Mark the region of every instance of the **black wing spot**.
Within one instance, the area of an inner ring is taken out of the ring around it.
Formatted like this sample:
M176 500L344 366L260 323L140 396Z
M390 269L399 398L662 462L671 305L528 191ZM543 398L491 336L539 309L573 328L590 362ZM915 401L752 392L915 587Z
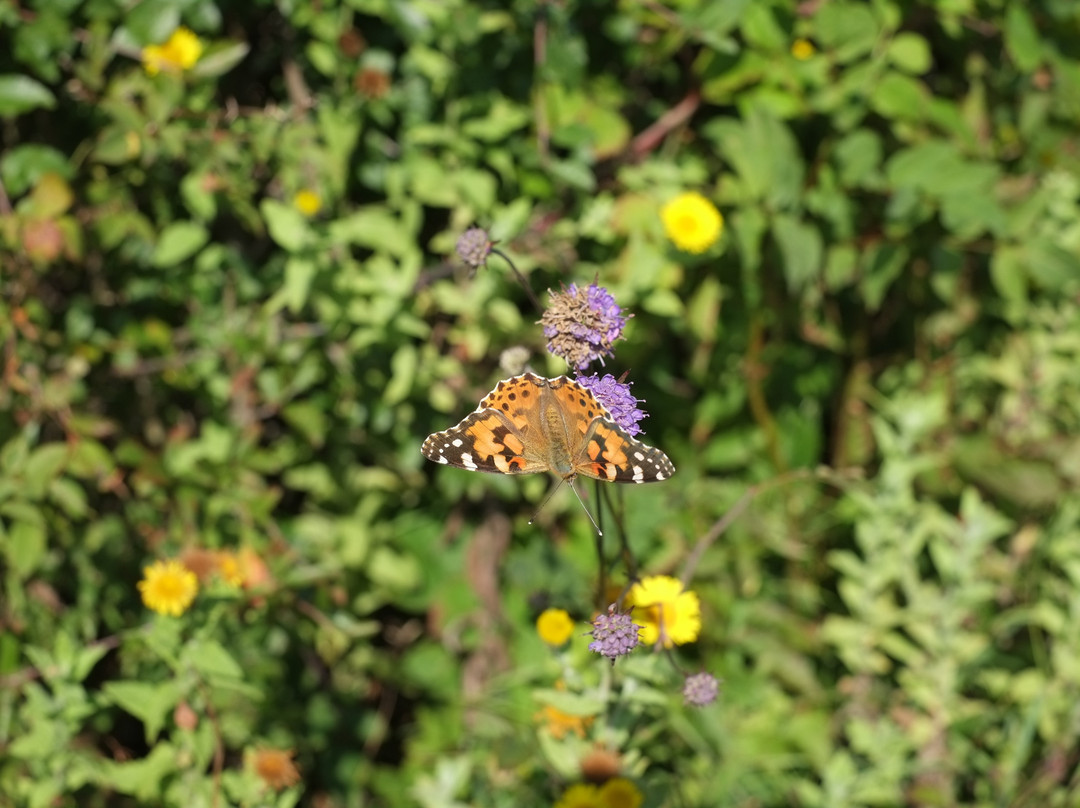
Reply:
M513 401L516 400L517 395L513 392L510 392L508 396L509 400Z
M509 404L508 404L504 402L502 405L503 410L508 412L510 408Z
M530 394L528 390L523 390L522 389L521 394L523 398L528 398Z

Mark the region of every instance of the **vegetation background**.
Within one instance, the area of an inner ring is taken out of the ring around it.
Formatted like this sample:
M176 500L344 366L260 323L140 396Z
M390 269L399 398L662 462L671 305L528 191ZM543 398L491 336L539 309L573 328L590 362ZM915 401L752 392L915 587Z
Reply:
M463 0L143 0L0 1L0 547L0 805L541 806L555 804L600 756L637 785L647 806L1067 806L1080 804L1080 8L1073 0L676 0L467 2ZM547 649L533 627L543 607L566 608L586 632L599 571L590 525L565 491L528 525L550 479L480 476L424 462L419 443L463 417L500 377L500 352L521 345L538 371L558 375L523 289L497 260L472 275L451 254L458 235L471 224L487 227L537 291L599 279L634 316L608 370L630 375L649 412L646 440L668 452L679 470L671 482L616 491L640 569L677 575L691 561L704 616L700 641L674 652L680 666L722 678L721 698L702 710L682 706L680 678L666 656L641 649L612 668L575 636L564 650ZM143 568L156 560L224 551L248 558L243 588L209 577L181 617L153 614L139 598ZM678 251L665 236L658 209L685 190L701 190L726 217L722 240L700 256ZM202 51L153 71L143 60L185 25ZM251 761L281 751L276 779Z

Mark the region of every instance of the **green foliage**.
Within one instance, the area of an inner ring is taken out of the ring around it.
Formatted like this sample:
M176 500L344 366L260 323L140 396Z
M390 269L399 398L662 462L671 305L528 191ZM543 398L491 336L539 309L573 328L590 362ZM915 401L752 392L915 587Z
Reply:
M651 806L1075 805L1080 665L1075 638L1080 573L1080 14L1074 2L699 0L618 4L421 0L230 4L204 0L0 3L0 345L0 803L16 805L553 805L599 747L611 751ZM598 278L634 316L608 367L648 403L647 438L676 462L674 481L617 491L606 506L603 576L589 523L563 491L529 524L549 480L473 475L423 462L420 442L468 413L500 377L503 351L520 347L537 372L558 375L526 293L497 257L472 274L452 257L456 238L473 223L487 229L537 293ZM648 573L687 574L703 605L702 637L674 654L679 666L722 678L720 701L699 711L682 705L681 678L664 655L640 649L614 666L586 650L599 581L627 582L626 558ZM683 190L700 190L725 216L722 240L702 256L675 250L659 219L660 205ZM196 601L180 618L152 613L136 588L147 564L178 556L203 569ZM146 46L164 47L180 25L199 36L198 61L150 76L139 61ZM546 605L568 609L583 626L564 650L546 649L532 625ZM273 789L252 762L263 749L294 750L300 783ZM245 586L229 584L225 558L241 564Z

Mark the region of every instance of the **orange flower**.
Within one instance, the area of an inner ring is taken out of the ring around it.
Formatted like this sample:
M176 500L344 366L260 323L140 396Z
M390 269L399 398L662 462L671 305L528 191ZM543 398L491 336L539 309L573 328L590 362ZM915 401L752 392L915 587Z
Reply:
M244 573L239 560L236 554L230 551L221 551L216 554L218 572L227 583L235 587L240 587L244 585L245 581Z
M251 767L257 776L265 782L270 788L279 791L294 785L300 781L300 775L292 760L295 753L291 750L265 749L257 749L251 757Z
M593 721L592 716L579 716L566 713L550 705L546 705L533 717L544 722L546 731L554 738L561 739L572 733L580 737L584 737L587 728Z

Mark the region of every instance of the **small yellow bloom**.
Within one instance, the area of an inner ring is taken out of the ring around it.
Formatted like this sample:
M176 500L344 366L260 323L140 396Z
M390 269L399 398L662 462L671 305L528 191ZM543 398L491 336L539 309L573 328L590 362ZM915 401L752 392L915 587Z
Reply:
M796 59L800 61L806 61L815 55L816 49L812 43L808 40L803 38L798 38L792 44L790 50L791 55Z
M722 233L723 225L723 218L712 202L698 192L686 192L677 196L664 205L661 211L661 218L667 235L678 249L691 253L702 253L716 242Z
M161 561L159 560L144 569L144 579L137 583L144 604L150 609L160 614L179 617L189 608L198 591L198 581L196 575L176 560Z
M569 640L574 630L574 621L567 612L561 609L549 608L540 614L536 622L536 629L541 639L546 643L553 646L561 646Z
M605 782L600 788L598 793L599 803L605 808L640 808L644 797L641 792L633 782L623 777L615 777Z
M178 73L191 68L199 59L203 50L203 45L196 35L188 28L181 26L175 30L164 44L146 46L142 52L142 62L147 73L152 76L164 71Z
M245 576L239 560L236 554L230 551L219 551L216 558L218 571L224 580L232 586L237 587L243 586L245 582Z
M318 194L309 189L303 189L295 194L293 201L294 206L305 216L310 217L315 215L321 210L322 202Z
M294 755L293 750L259 749L249 759L249 763L255 774L271 788L278 791L296 784L300 781L300 775L292 759Z
M628 594L628 602L633 605L633 621L644 628L640 631L640 639L643 645L653 645L659 642L666 648L695 641L700 633L700 604L697 594L691 591L684 591L681 582L671 576L651 576L633 586Z
M588 784L576 784L567 789L553 808L603 808L603 804L599 800L599 792L595 786Z

